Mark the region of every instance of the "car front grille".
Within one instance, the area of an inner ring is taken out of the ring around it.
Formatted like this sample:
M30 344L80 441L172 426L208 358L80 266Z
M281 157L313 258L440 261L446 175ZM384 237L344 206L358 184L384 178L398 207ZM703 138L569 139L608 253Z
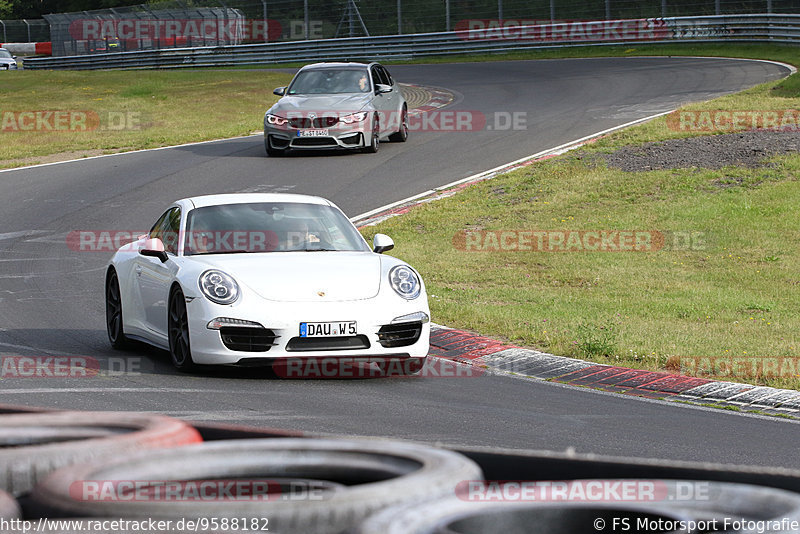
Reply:
M408 323L386 325L381 327L378 332L379 343L385 348L400 347L412 345L418 341L421 335L422 329L422 322L412 322Z
M264 352L268 351L275 343L276 336L272 330L264 328L242 327L221 327L220 334L223 343L228 349L233 351Z
M358 335L356 336L332 337L312 337L310 338L296 337L290 339L286 346L286 351L304 352L305 351L327 351L368 349L370 345L368 338L364 335Z
M297 138L292 142L293 146L325 146L336 147L338 146L332 138L328 137L307 137L305 138Z
M331 127L338 123L339 119L336 117L322 117L310 118L302 117L300 118L292 118L289 120L290 126L297 129L306 128L324 128Z

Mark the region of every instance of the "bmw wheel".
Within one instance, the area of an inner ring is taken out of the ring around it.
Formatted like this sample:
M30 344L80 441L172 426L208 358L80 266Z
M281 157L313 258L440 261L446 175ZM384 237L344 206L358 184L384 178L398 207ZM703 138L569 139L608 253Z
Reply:
M389 136L390 141L395 142L405 142L408 138L409 124L408 117L408 113L407 106L404 104L401 116L401 123L397 132Z
M380 127L377 115L373 121L372 131L372 135L370 143L365 149L365 152L370 153L377 153L379 149L379 145Z
M168 333L170 353L173 365L179 370L184 371L188 371L194 369L194 363L191 356L191 352L188 321L188 316L184 294L180 288L176 286L171 292L169 301L168 322Z
M109 271L106 282L106 320L108 337L112 347L119 350L129 346L129 341L124 333L123 323L121 293L118 278L116 271L112 267Z

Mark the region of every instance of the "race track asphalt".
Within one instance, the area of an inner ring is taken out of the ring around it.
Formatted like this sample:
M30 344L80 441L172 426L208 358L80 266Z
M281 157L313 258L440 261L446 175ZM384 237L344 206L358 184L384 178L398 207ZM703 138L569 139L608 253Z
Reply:
M400 82L451 89L457 96L450 108L484 116L491 127L512 113L525 118L525 129L483 129L467 132L414 131L406 144L383 144L378 154L319 154L267 159L259 136L107 157L0 173L0 356L87 356L99 360L102 367L133 371L90 378L3 378L0 382L0 403L89 410L132 410L165 413L190 419L272 426L325 433L394 437L451 444L588 452L624 456L780 466L795 466L794 447L800 428L795 422L607 394L549 383L509 377L283 381L263 372L212 369L193 376L173 372L165 352L144 347L123 354L109 349L104 328L103 271L110 254L69 250L65 236L73 230L146 230L167 204L178 198L201 194L241 191L308 193L330 198L352 216L531 154L620 124L784 76L788 70L775 64L723 59L663 58L625 58L395 66L390 70Z

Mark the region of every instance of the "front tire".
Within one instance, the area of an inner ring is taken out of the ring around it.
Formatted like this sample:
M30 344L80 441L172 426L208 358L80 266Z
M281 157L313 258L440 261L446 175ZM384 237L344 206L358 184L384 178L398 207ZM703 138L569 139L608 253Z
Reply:
M107 332L110 343L113 348L118 350L122 350L129 347L130 343L124 333L122 310L122 304L120 288L118 278L116 271L112 267L109 271L106 282L106 318Z
M380 126L377 117L373 120L372 135L369 145L363 150L367 153L377 153L379 149Z
M408 138L409 125L408 124L408 111L406 106L404 104L401 116L401 123L398 131L390 135L389 140L393 142L405 142Z
M170 295L168 313L168 328L169 350L173 366L180 371L189 371L194 369L195 365L191 356L191 350L188 321L188 315L185 298L181 289L177 286L172 289Z

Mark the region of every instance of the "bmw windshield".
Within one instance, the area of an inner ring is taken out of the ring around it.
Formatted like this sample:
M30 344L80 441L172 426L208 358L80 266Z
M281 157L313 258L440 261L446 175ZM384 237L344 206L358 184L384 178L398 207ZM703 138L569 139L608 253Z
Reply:
M370 93L370 85L368 73L365 69L344 68L340 69L310 69L299 72L290 85L287 91L288 95L337 94L360 93Z

